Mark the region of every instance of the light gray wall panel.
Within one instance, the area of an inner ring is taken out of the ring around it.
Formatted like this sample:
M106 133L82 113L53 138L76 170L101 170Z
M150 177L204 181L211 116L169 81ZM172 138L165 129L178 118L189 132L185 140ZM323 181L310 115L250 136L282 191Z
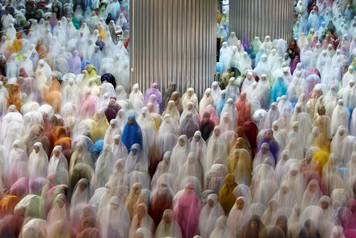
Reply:
M256 36L259 36L262 40L266 35L270 35L274 39L279 38L290 39L292 36L292 29L294 13L293 14L294 0L230 0L230 31L235 31L239 39L244 39L244 37L248 37L248 39L252 39Z
M159 82L161 89L165 89L171 81L176 82L178 88L181 92L185 91L187 87L194 87L196 91L202 94L205 88L209 86L214 79L216 50L216 0L131 0L130 6L131 22L130 62L131 68L131 84L139 83L142 90L146 90L152 82Z

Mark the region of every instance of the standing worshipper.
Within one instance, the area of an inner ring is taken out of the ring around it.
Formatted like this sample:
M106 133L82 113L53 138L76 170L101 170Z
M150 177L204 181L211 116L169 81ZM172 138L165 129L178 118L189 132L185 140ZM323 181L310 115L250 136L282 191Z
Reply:
M199 226L200 233L203 238L208 238L212 232L214 228L214 226L216 222L220 216L224 215L224 212L221 206L218 201L218 198L216 194L212 194L208 196L206 205L203 207L200 213Z
M78 50L74 51L72 56L69 60L68 64L69 72L74 74L76 75L80 74L81 70L81 61Z
M236 198L234 194L233 193L234 190L237 185L235 182L235 179L233 174L227 174L225 177L225 181L219 192L219 201L221 205L225 212L225 214L229 214L230 211L234 204L236 200Z
M155 95L156 97L156 102L158 103L159 107L159 111L161 112L163 108L162 107L162 95L159 89L159 85L156 83L152 83L151 87L148 89L147 90L145 94L144 99L145 104L147 104L151 95Z
M243 124L251 119L251 106L246 97L247 97L246 92L242 92L240 95L240 96L236 103L236 110L239 116L238 117L237 125L239 126L243 126Z
M200 131L203 139L206 141L208 140L215 127L215 123L211 120L211 115L209 112L205 112L202 117L199 128Z
M176 84L172 82L171 82L166 90L165 91L164 96L163 100L164 98L164 106L167 106L168 103L174 91L175 93L176 89Z
M272 102L276 102L278 98L282 96L287 95L287 90L288 88L286 83L283 77L280 77L274 82L271 93L271 98Z
M128 151L132 151L131 150L132 145L137 144L141 145L141 149L143 145L143 140L142 133L141 129L137 122L134 114L130 114L132 115L129 115L128 120L123 130L123 133L121 138L122 142L126 147Z
M161 222L160 223L157 228L155 235L155 238L173 237L178 238L182 238L182 233L180 228L178 224L174 219L173 215L173 211L170 209L168 209L164 211Z
M180 194L178 194L175 202L173 211L175 219L180 226L182 230L183 238L192 238L199 233L199 218L201 206L200 200L197 194L196 188L193 183L188 183Z

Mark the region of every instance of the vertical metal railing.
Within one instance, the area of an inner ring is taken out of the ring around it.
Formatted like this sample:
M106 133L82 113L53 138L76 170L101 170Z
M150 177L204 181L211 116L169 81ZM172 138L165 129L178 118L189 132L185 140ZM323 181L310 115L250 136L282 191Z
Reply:
M201 95L206 87L210 85L214 78L215 68L216 40L216 0L131 0L130 10L131 18L131 42L130 63L132 71L131 74L131 84L135 83L139 83L142 90L146 90L152 82L158 82L162 90L166 89L169 83L172 81L176 82L178 88L181 92L185 91L187 87L194 87L197 92Z
M235 31L239 39L243 39L245 37L252 40L256 35L263 39L266 35L270 35L274 39L283 38L287 40L292 37L292 30L294 14L293 10L294 4L294 0L230 0L230 31Z

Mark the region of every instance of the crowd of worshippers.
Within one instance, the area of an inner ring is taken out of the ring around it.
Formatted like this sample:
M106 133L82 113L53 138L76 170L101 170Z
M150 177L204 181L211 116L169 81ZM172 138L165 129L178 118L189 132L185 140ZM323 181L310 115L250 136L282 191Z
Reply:
M0 81L0 237L43 238L163 238L167 237L184 238L356 238L356 59L356 37L351 23L341 37L327 27L328 34L322 37L306 27L309 37L303 32L287 46L284 40L273 40L268 35L262 43L257 37L250 45L242 44L233 32L222 47L218 67L222 74L220 82L213 82L200 99L193 88L188 88L182 95L173 83L161 93L159 84L154 83L143 93L136 83L130 89L128 55L125 44L111 32L124 27L118 18L107 23L87 16L88 24L80 20L79 28L75 26L76 20L64 17L52 24L51 19L32 23L27 32L16 31L8 13L0 19L6 34L1 38Z

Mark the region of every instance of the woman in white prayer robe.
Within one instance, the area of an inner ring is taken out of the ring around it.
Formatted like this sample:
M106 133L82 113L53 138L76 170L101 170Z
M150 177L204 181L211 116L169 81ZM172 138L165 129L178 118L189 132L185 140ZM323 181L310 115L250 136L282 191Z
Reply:
M163 119L163 121L160 127L158 135L158 140L161 156L167 151L172 151L177 141L178 126L176 122L171 118L170 114L166 114Z
M233 121L232 115L230 113L226 112L224 112L221 116L219 126L221 127L222 131L222 133L233 130L235 129L236 121Z
M304 157L304 145L305 144L301 143L303 138L300 136L302 135L299 130L299 122L293 122L293 124L291 130L288 134L287 139L287 143L286 148L289 152L289 156L294 159L303 159Z
M344 159L346 159L347 158L343 158L343 149L346 137L347 137L347 133L345 128L342 125L338 127L337 131L332 140L331 145L331 152L332 152L334 157L333 164L335 164L335 166L342 166L344 163Z
M247 205L246 206L245 198L243 197L238 197L228 216L227 221L227 228L232 237L236 237L241 238L244 225L247 223L251 216Z
M254 73L259 77L260 77L264 74L267 75L267 79L271 74L271 70L270 67L268 63L268 58L266 54L263 54L261 57L261 59L257 64L254 70Z
M293 160L289 158L289 152L288 150L284 150L280 153L279 157L275 170L277 177L279 182L281 182L284 177L286 176L290 166L292 166L291 165L290 161Z
M309 114L303 111L302 110L302 105L299 103L297 103L295 107L295 109L291 119L291 123L293 121L297 121L298 123L298 131L300 136L301 136L304 146L304 148L308 148L306 147L310 145L307 143L308 136L311 131L313 126L312 121Z
M212 165L217 163L220 164L226 165L226 159L228 155L228 146L222 134L222 130L220 126L216 126L214 129L213 133L209 139L207 149L207 157L206 162L207 168L211 168Z
M46 178L47 176L48 162L48 157L44 149L43 148L42 143L38 142L36 142L33 146L33 150L30 155L29 158L28 165L28 169L30 178L34 179L38 177L42 177Z
M142 93L139 88L139 86L138 84L134 84L132 88L132 90L129 96L129 102L130 102L132 106L135 111L140 111L144 105L144 98Z
M109 182L110 186L112 189L114 194L117 194L118 190L120 186L125 186L127 182L127 175L125 172L125 160L121 159L118 159L115 164L113 170L109 178Z
M206 143L202 137L200 131L196 131L190 143L190 152L192 152L196 153L196 155L200 162L203 167L204 171L207 171L208 168L206 166L206 159L207 147Z
M147 107L143 107L141 111L141 113L137 120L142 132L143 142L144 153L148 156L150 156L153 151L158 143L158 139L156 131L155 123L154 119L148 111Z
M46 220L41 219L37 218L35 218L23 224L25 225L23 226L19 235L19 238L34 238L32 237L41 238L46 238L47 236L47 225L48 227Z
M6 75L8 79L17 78L19 69L18 63L16 61L16 54L12 54L8 60L6 64Z
M276 194L274 195L273 199L276 200L276 201L278 205L278 210L286 214L290 214L292 212L291 210L294 205L298 202L296 199L296 195L294 190L292 190L288 187L288 183L285 181L284 181Z
M38 111L31 111L24 114L23 119L23 133L25 136L27 132L28 133L34 125L38 125L38 126L42 125L43 121L43 117L41 113Z
M301 206L302 210L303 210L309 206L316 205L318 205L319 200L321 197L321 192L319 184L317 180L314 179L310 181L305 190L303 196L301 203Z
M241 184L237 185L233 192L233 193L237 198L239 197L243 197L245 202L245 206L248 207L249 207L252 201L252 196L251 192L250 187L244 184Z
M188 88L186 92L183 94L182 98L182 102L183 110L185 110L190 102L193 103L195 110L198 110L198 98L193 88Z
M125 167L125 171L128 175L129 174L135 170L143 172L147 172L148 170L149 163L148 159L142 150L140 145L138 144L133 144L130 152L126 160Z
M90 185L89 181L85 178L81 178L75 186L73 194L71 198L71 200L70 205L71 203L70 212L70 216L72 221L78 221L81 210L85 207L89 200L91 196L90 191Z
M220 55L219 62L223 64L224 68L224 72L226 72L230 67L233 54L234 53L231 48L228 44L227 42L224 42L220 50Z
M220 114L221 116L225 115L225 113L229 114L231 118L231 121L235 123L233 124L236 124L238 116L238 113L234 104L234 103L233 99L229 98L228 98Z
M308 221L312 223L314 227L314 229L317 229L320 221L321 221L322 211L322 210L318 205L317 207L318 203L317 205L311 205L301 210L301 212L299 220L299 225L301 229L302 229L305 223L306 222ZM318 231L320 232L319 228ZM315 236L313 237L318 237L316 236Z
M344 75L342 79L342 87L347 87L345 86L349 85L349 81L351 80L355 80L356 79L356 75L354 71L352 66L350 66L349 65L348 70Z
M107 145L109 146L114 143L113 142L115 136L120 133L120 130L117 125L117 121L116 119L112 119L110 122L110 126L107 129L105 133L104 140L104 145Z
M128 187L132 187L135 183L139 183L141 184L143 189L149 193L150 191L151 179L149 173L145 171L142 171L137 169L128 174L127 177L127 181ZM145 200L146 202L146 199Z
M252 70L252 61L250 57L247 52L243 52L242 54L240 53L237 60L237 67L239 70L243 75Z
M242 85L241 92L248 92L254 83L256 82L252 71L248 71L246 77L243 82Z
M127 120L127 116L124 109L120 109L118 113L117 114L116 118L118 126L118 128L121 130L119 131L123 131L123 129L126 124Z
M15 105L10 105L7 114L2 118L1 131L1 141L4 146L6 151L10 150L13 143L16 139L20 139L21 133L17 132L22 131L23 125L23 116L17 110Z
M219 217L224 215L224 212L219 202L218 203L218 198L216 194L210 194L207 199L207 203L205 204L200 212L199 221L199 226L200 234L202 238L209 238L209 237L212 232L214 228L214 226Z
M278 120L280 116L280 114L276 103L272 103L270 109L268 111L264 121L263 128L264 129L271 129L274 121Z
M173 211L170 209L168 209L164 211L161 221L158 226L154 237L157 238L173 237L176 238L182 238L182 235L180 227L173 217Z
M225 89L226 99L229 100L227 99L231 98L233 102L234 103L238 96L239 96L240 92L238 85L236 85L237 80L236 79L235 77L231 77L229 80L228 84Z
M267 178L265 178L258 183L254 184L253 195L253 199L254 203L257 203L267 206L269 201L271 200L275 193L278 189L278 186L276 182Z
M113 136L113 142L110 146L110 149L113 154L116 160L117 159L121 159L126 160L127 156L128 156L128 152L126 147L121 141L121 135L117 134Z
M83 141L79 141L75 144L74 149L74 151L71 156L69 167L69 173L72 174L75 166L80 163L83 163L91 167L92 168L94 168L94 164L93 159L89 151L88 145Z
M164 118L166 114L170 115L171 119L178 124L180 119L180 114L178 110L174 101L172 100L171 99L168 103L166 108L162 115Z
M259 81L258 81L256 90L257 94L257 98L260 103L262 109L268 109L269 105L269 99L270 95L271 87L266 74L262 74Z
M267 143L263 143L260 150L256 155L253 161L253 170L254 170L261 164L267 164L273 167L275 166L275 161L273 156L271 152L270 151L269 144Z
M47 177L53 175L55 175L56 180L58 185L59 184L68 184L69 180L68 167L68 163L62 152L62 147L60 146L55 146L52 152L52 156L49 161L47 173Z
M279 151L283 151L285 148L287 140L287 130L282 128L280 128L278 121L274 121L272 125L273 136L277 143L278 143L279 147Z
M269 178L272 182L277 183L278 183L278 180L275 172L273 167L271 165L263 163L264 164L258 165L256 169L253 170L252 185L254 186L261 183L265 178Z
M222 91L220 87L219 88L219 83L216 81L215 80L212 84L211 89L211 95L213 99L214 103L214 105L218 105L217 104L219 101L221 97L221 91Z
M205 92L201 100L200 99L199 108L199 114L201 115L203 114L205 110L208 105L214 105L214 98L212 96L212 90L209 88L208 87L205 91Z
M277 202L273 197L268 203L261 217L261 219L265 226L269 227L275 224L276 218L277 220L278 208L279 206Z
M304 180L303 173L299 170L300 164L293 164L288 168L288 172L287 173L284 177L282 181L286 181L290 190L295 191L296 197L298 202L301 202L303 193L306 185Z
M188 140L187 136L183 135L179 137L177 142L174 148L173 148L170 160L169 171L171 173L174 175L178 175L181 167L186 162L189 151L189 147Z
M169 151L165 152L162 159L159 163L154 174L152 178L151 187L153 190L156 186L157 182L161 175L169 172L169 167L171 155L171 153L172 152Z
M203 183L204 173L203 168L200 161L195 152L190 152L187 156L186 161L183 163L179 169L178 178L180 178L180 180L179 187L183 188L184 184L183 183L184 178L194 176L192 177L196 177L199 182L201 187L202 187Z
M145 228L147 229L147 233L148 231L151 235L154 229L154 226L152 218L148 215L147 208L147 206L143 203L141 203L137 205L136 209L135 214L132 219L128 237L130 238L134 238L136 237L135 234L136 233L138 229Z
M125 89L122 85L118 85L115 90L116 90L116 97L118 101L125 101L129 98L127 98L127 93Z
M339 93L342 97L345 105L349 110L353 110L356 106L356 94L355 81L354 79L351 79L348 85L341 89Z
M232 237L230 232L228 228L227 227L227 218L224 216L220 216L217 220L213 230L210 235L209 238L217 238L224 237L228 238Z
M348 127L349 116L347 108L344 105L344 101L340 99L337 104L332 114L331 123L331 135L334 136L339 126L345 126L343 127L347 129Z
M98 220L101 232L101 238L120 237L128 237L129 233L130 219L128 212L124 204L120 200L117 196L113 196L110 200L110 203L108 203L100 214L98 214L97 220Z
M106 145L105 145L103 150L96 162L95 167L95 172L91 182L91 184L95 189L98 188L102 187L108 182L110 174L114 171L113 170L114 166L117 160L114 156L114 155L110 149L110 146Z
M7 175L7 184L10 186L18 180L19 178L28 176L28 158L26 153L24 149L23 148L23 144L20 140L15 140L13 143L12 148L9 153L9 157L5 164L5 167Z

